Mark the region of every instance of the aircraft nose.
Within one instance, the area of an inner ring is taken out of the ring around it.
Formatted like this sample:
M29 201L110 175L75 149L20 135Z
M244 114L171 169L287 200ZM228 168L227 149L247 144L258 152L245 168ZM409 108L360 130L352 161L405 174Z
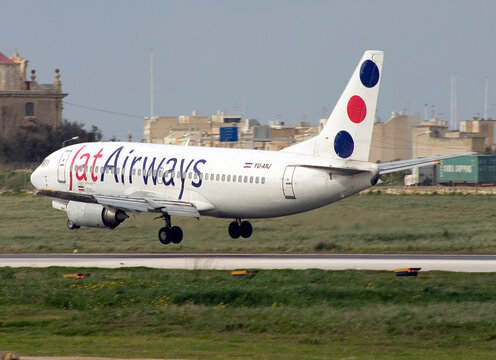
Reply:
M30 177L30 180L32 184L36 189L40 189L43 187L42 182L42 178L40 166L38 166L33 172Z

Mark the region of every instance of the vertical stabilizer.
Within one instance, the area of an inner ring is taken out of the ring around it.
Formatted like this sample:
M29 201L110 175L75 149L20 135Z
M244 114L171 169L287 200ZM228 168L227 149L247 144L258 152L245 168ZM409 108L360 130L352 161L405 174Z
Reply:
M331 159L353 160L368 161L376 109L384 55L383 51L367 50L361 59L323 129L317 137L283 150L284 151L310 154Z

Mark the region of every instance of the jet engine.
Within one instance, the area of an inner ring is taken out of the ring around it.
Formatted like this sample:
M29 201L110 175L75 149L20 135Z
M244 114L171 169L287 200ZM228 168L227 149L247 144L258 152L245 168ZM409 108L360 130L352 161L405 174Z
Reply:
M67 205L68 227L71 222L75 229L80 226L84 226L98 228L108 228L112 229L116 227L129 216L122 210L111 208L107 208L99 204L85 203L74 201L70 201Z

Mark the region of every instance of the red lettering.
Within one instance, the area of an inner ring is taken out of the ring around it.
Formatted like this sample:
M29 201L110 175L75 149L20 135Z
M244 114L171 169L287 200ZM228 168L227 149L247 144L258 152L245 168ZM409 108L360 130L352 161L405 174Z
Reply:
M93 168L91 176L92 180L96 182L98 180L98 176L94 175L95 167L97 159L102 158L102 154L103 148L101 148L97 154L93 156L94 158L93 164L92 168Z
M86 145L83 145L76 153L73 159L72 160L71 164L71 168L73 167L75 160L79 153ZM73 178L72 171L70 171L70 182L69 189L71 192L72 188Z
M87 181L86 170L87 172L87 166L90 158L90 154L88 153L84 153L86 154L81 155L80 160L84 158L86 158L86 160L84 164L79 166L75 173L76 175L77 180L81 181L82 180ZM81 170L82 174L81 175L77 172L80 170Z

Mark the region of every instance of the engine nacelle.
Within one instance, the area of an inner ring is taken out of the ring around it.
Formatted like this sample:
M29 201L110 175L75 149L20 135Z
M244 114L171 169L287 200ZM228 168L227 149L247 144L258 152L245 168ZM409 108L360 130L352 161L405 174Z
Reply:
M74 201L69 201L66 210L69 221L78 226L82 226L98 228L108 228L112 229L116 227L128 217L124 211L112 208L106 208L99 204L85 203Z

